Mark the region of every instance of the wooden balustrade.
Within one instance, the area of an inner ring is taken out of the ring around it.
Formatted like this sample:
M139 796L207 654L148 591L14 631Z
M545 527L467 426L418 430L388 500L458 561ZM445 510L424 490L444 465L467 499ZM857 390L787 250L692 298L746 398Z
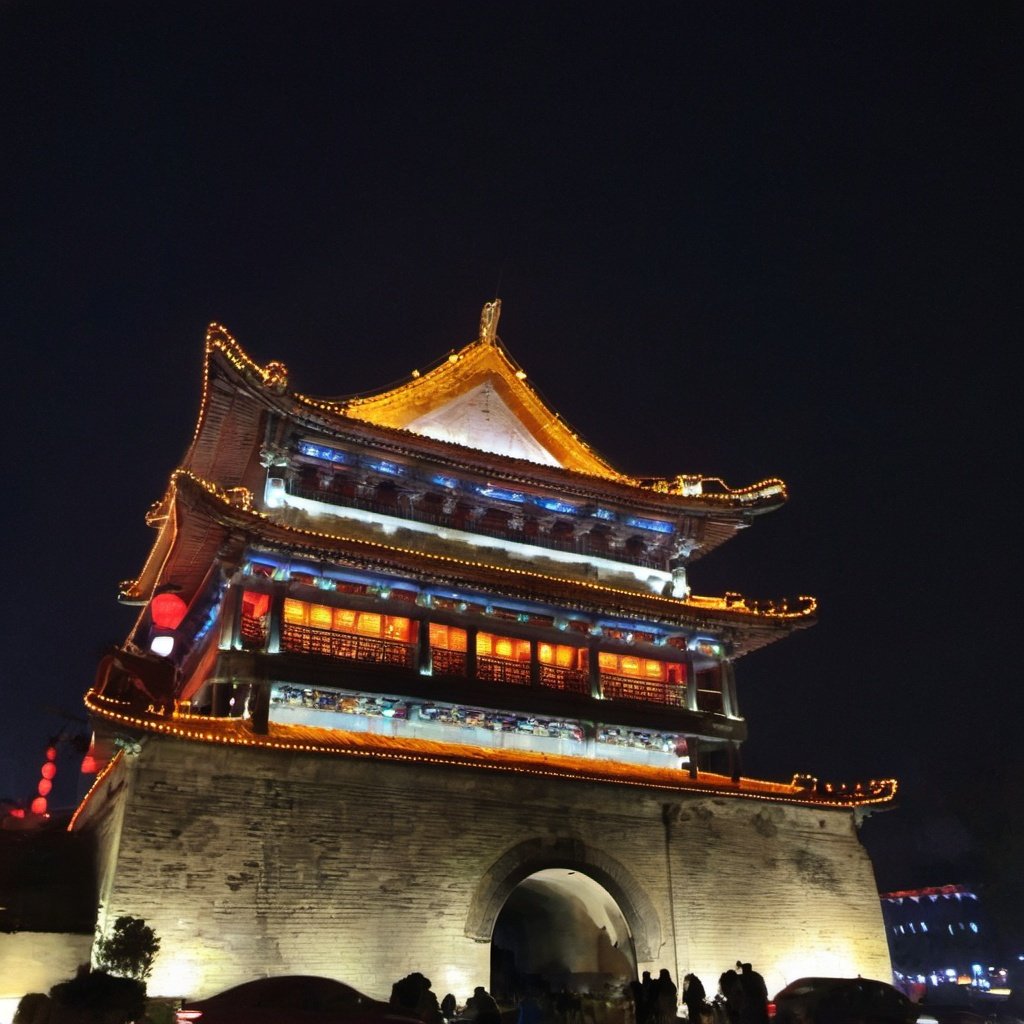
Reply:
M366 636L288 623L282 625L281 646L283 651L294 653L315 654L345 660L409 668L415 667L415 645L376 637Z
M686 707L686 687L656 681L601 672L601 693L607 699L669 705L681 707Z

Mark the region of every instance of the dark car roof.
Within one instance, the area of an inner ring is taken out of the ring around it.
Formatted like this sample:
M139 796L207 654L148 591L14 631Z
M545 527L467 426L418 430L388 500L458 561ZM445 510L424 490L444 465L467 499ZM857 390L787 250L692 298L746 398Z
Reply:
M258 1021L263 1013L278 1019L280 1011L287 1011L293 1018L297 1016L309 1024L330 1020L339 1020L349 1024L405 1024L415 1019L336 980L322 977L293 975L258 979L244 983L202 1000L190 1002L184 1008L202 1011L201 1024L231 1024L235 1021Z
M775 999L843 988L860 988L865 989L879 987L902 997L901 993L890 984L873 979L859 978L807 977L795 980L778 992Z

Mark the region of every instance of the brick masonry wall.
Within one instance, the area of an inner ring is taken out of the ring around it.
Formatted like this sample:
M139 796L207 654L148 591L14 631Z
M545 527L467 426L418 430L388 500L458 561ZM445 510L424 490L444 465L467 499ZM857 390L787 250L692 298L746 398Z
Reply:
M890 978L889 958L872 869L855 833L853 814L735 798L720 798L469 769L200 745L150 736L139 755L126 759L87 810L79 827L95 829L114 869L108 874L101 923L124 913L144 917L164 943L150 986L151 993L199 997L258 976L293 973L336 977L375 997L386 998L394 981L415 969L432 977L434 990L466 999L475 984L489 984L489 934L502 901L518 881L542 867L571 867L603 883L622 908L634 936L640 970L668 967L675 977L694 970L712 993L718 976L739 958L762 970L771 991L804 974L837 974Z

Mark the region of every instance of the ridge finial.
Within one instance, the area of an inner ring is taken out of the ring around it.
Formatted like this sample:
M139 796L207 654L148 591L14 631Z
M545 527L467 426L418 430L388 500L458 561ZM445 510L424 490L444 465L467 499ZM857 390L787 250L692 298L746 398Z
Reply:
M497 299L484 304L481 315L478 340L487 344L495 344L497 327L500 316L501 300Z

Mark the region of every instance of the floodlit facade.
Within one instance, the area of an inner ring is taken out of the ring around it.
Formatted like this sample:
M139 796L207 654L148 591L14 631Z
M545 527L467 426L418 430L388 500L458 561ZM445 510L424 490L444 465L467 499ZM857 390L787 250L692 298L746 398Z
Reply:
M157 532L151 555L121 596L141 609L128 641L105 657L86 699L96 730L85 768L98 774L72 825L96 835L101 853L100 930L122 913L144 916L164 941L150 987L159 994L199 996L263 974L324 974L385 998L393 980L418 969L463 1000L478 983L509 997L535 977L555 986L594 990L663 967L712 979L743 954L777 987L802 974L889 975L886 941L870 864L855 835L857 815L894 797L892 781L832 787L801 776L783 784L744 778L740 751L747 734L733 668L742 657L813 622L814 599L773 602L692 593L689 567L786 499L785 485L774 478L736 490L708 477L634 478L607 464L539 397L497 336L499 302L485 305L477 339L394 389L343 399L313 398L293 388L283 364L257 365L219 325L208 331L200 413L184 459L147 519Z

